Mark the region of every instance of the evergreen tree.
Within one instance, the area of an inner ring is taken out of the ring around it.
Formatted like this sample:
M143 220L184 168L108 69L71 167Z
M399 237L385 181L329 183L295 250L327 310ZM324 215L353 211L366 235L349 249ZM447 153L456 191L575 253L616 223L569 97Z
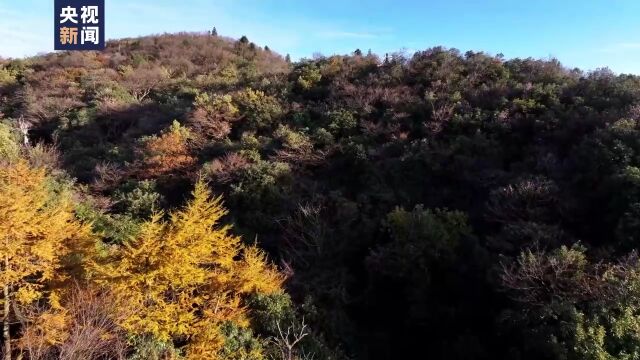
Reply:
M198 182L193 193L193 199L184 209L171 213L168 222L162 220L162 214L156 214L142 226L139 236L120 248L113 249L106 261L96 265L99 284L112 291L119 306L126 310L127 316L121 320L121 324L127 331L140 336L151 336L161 341L188 339L185 351L188 359L215 359L223 344L222 326L230 320L241 326L248 326L248 316L243 305L243 297L254 292L266 294L280 292L283 278L273 266L269 265L264 254L256 247L244 245L239 237L230 234L231 227L220 225L220 220L227 212L222 206L221 198L213 198L203 182Z
M74 215L73 206L69 192L57 191L53 188L52 180L47 177L44 169L34 169L21 159L17 163L0 167L0 252L2 256L0 270L0 287L2 287L3 312L2 317L4 345L4 360L11 360L12 345L10 324L16 321L18 317L24 321L24 313L18 310L20 306L27 306L36 302L46 305L44 312L41 311L36 319L32 318L27 320L37 323L47 342L55 343L63 338L64 312L60 304L62 288L60 286L70 275L65 271L65 258L75 250L87 247L91 239L89 227L78 222Z

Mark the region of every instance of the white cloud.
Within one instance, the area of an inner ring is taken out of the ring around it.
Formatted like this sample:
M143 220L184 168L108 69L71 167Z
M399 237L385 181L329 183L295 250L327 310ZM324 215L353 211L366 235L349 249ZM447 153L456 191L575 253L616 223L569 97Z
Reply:
M27 26L15 25L4 23L0 25L0 56L16 58L35 55L39 53L53 50L53 39L52 34L43 29L36 29Z
M617 45L621 48L630 49L640 49L640 42L636 42L638 43L621 43Z
M50 26L52 19L48 17L44 18L43 16L27 17L15 11L0 7L0 41L0 56L16 58L35 55L39 53L53 50L53 26Z
M339 31L322 31L317 34L320 37L333 39L340 38L363 39L367 39L376 38L381 35L373 33L367 32L361 32Z
M610 53L618 53L631 52L640 51L640 42L622 42L618 43L615 43L604 47L600 49L601 52Z

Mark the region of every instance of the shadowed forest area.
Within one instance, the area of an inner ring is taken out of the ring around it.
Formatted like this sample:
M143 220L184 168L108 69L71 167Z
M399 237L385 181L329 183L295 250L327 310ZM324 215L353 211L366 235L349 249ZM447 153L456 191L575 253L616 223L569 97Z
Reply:
M381 56L357 50L350 54L293 61L244 37L236 40L209 33L180 33L110 41L102 52L60 52L24 59L0 60L0 266L4 359L232 359L236 360L409 359L631 360L640 358L640 259L636 251L640 240L640 77L601 69L589 72L564 67L557 60L513 59L436 47L409 55L397 53Z

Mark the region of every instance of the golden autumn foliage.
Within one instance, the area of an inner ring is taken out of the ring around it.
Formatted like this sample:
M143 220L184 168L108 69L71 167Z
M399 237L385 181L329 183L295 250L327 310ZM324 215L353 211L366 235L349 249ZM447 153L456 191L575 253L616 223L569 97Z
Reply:
M245 296L254 293L270 294L282 291L283 276L268 262L264 253L256 247L244 245L240 238L230 233L230 226L221 225L220 220L226 213L220 198L214 198L203 182L197 182L192 199L183 209L171 213L165 221L162 214L156 214L143 224L139 235L123 245L109 248L99 260L90 252L96 239L87 223L83 224L76 219L70 191L47 175L46 170L31 166L24 161L0 166L0 239L2 302L3 315L5 359L26 355L30 358L50 358L58 352L93 353L97 351L90 343L101 344L105 353L112 344L119 345L118 351L125 351L124 334L183 344L183 352L188 359L217 359L225 341L221 326L230 321L241 327L250 325L244 302ZM67 280L73 280L78 269L83 270L101 289L80 289ZM98 305L99 294L108 294L113 306ZM11 340L9 334L21 334Z
M225 321L233 321L240 325L249 325L242 299L244 295L254 292L269 293L281 291L283 276L267 262L264 254L255 247L245 246L239 237L230 234L230 227L221 225L220 220L226 213L219 198L214 198L204 183L198 182L193 193L193 199L181 210L171 213L168 221L164 221L161 214L154 215L151 220L143 224L140 234L125 245L112 248L104 262L96 265L99 283L112 291L119 306L127 309L128 315L120 325L133 334L150 335L162 341L177 340L186 341L185 353L189 359L215 359L224 342L219 327Z
M51 180L42 168L31 168L24 160L0 166L0 285L3 289L3 313L5 350L10 352L9 333L9 324L16 315L18 307L26 306L37 301L41 304L46 303L47 311L38 315L38 319L30 319L31 323L42 322L39 326L48 342L54 343L62 340L64 333L65 313L60 304L63 283L70 278L69 266L76 261L67 261L71 252L77 255L91 248L90 229L75 218L70 195L65 190L55 189Z
M144 139L140 151L140 156L142 163L139 167L140 176L145 178L168 175L178 173L187 170L195 165L196 159L191 155L188 142L190 138L190 134L188 130L180 125L177 121L174 121L170 128L165 131L159 136L152 136Z

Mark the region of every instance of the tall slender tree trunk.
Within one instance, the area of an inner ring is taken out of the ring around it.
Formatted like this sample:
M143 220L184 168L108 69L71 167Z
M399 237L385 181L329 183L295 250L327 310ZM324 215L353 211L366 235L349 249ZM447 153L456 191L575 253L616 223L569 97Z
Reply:
M3 307L3 332L4 352L3 360L11 360L11 347L10 328L9 323L10 325L10 307L9 290L8 286L4 286L3 291L4 300Z
M11 349L10 326L10 293L8 284L3 287L3 295L4 299L3 306L3 327L2 331L3 337L3 343L4 353L3 360L11 360ZM4 267L5 271L8 271L9 263L8 255L5 255L4 263Z

